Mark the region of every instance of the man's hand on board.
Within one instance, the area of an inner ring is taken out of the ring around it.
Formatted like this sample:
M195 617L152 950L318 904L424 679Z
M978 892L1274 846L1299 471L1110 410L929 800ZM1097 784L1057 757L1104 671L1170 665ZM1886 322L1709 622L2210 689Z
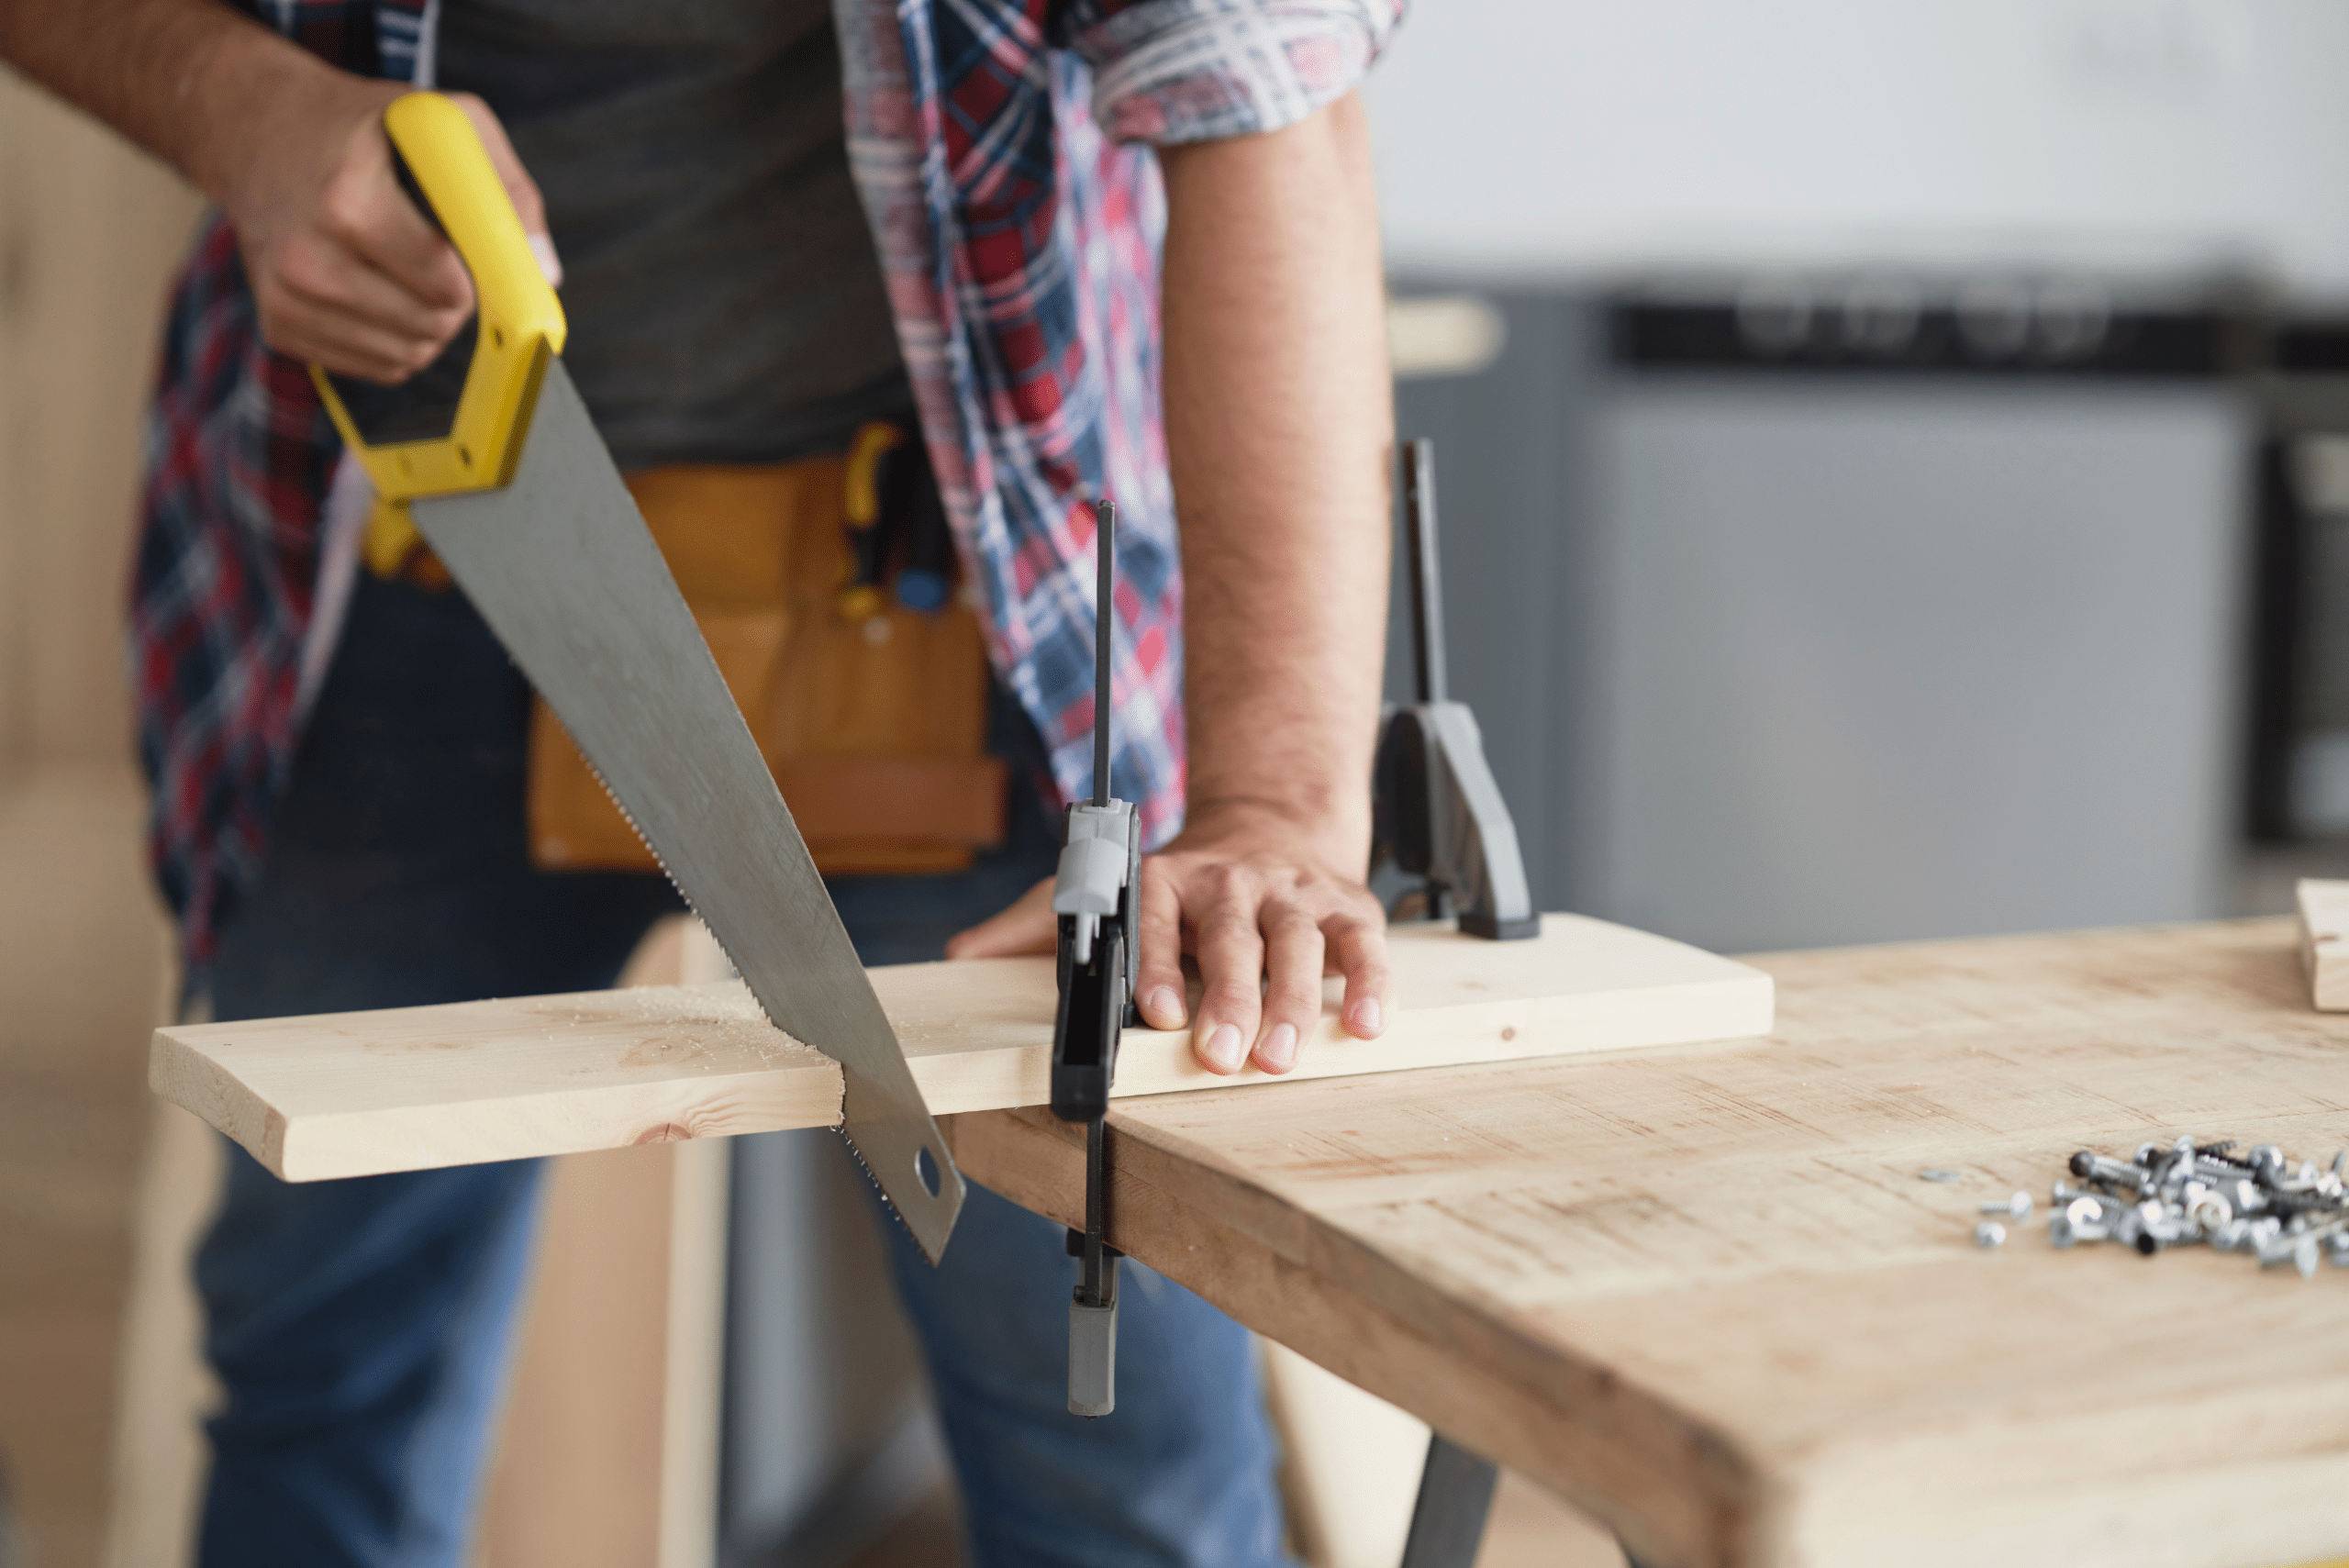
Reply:
M1383 911L1362 882L1335 868L1362 862L1361 850L1317 843L1313 829L1253 804L1195 807L1181 835L1141 862L1138 917L1141 951L1135 997L1144 1021L1157 1029L1190 1029L1194 1053L1209 1071L1229 1075L1251 1061L1269 1074L1287 1073L1320 1018L1324 975L1342 975L1341 1027L1359 1039L1377 1037L1393 1011ZM1053 951L1057 930L1048 878L1003 913L952 940L947 956L966 959ZM1196 958L1203 984L1198 1014L1190 1017L1181 961L1186 953Z

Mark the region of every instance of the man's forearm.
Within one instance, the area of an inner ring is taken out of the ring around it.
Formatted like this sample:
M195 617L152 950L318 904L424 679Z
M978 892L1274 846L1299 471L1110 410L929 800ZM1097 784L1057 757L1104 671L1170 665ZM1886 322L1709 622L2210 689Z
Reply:
M1184 548L1190 805L1195 817L1242 803L1271 807L1337 860L1330 868L1358 877L1368 843L1367 785L1381 680L1390 540L1388 471L1393 432L1381 262L1366 118L1352 95L1303 122L1271 134L1162 150L1170 208L1163 272L1165 426Z
M399 187L380 117L407 85L342 72L215 0L0 0L0 57L170 162L215 201L234 227L263 341L276 352L344 374L393 385L431 362L473 310L472 285L462 261ZM543 263L555 274L541 199L493 114L477 97L457 93L529 235L546 246Z
M292 43L216 0L0 0L0 59L171 164L217 202L228 201L257 130L306 92L324 88L334 72Z
M1136 1006L1154 1029L1189 1028L1196 1057L1213 1073L1289 1072L1325 1016L1325 973L1341 974L1341 1027L1360 1039L1378 1036L1396 1005L1380 906L1366 888L1370 771L1385 640L1392 420L1375 204L1364 113L1353 96L1276 133L1161 150L1170 211L1163 273L1165 419L1185 573L1186 700L1190 755L1187 820L1181 835L1141 864ZM1049 879L1011 909L955 940L952 957L1051 950L1056 931ZM1186 1004L1186 952L1197 960L1197 1005Z

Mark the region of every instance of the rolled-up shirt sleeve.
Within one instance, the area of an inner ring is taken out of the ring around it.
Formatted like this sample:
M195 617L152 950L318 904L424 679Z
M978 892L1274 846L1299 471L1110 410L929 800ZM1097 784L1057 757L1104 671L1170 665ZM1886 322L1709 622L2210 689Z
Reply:
M1067 12L1067 43L1092 68L1094 117L1114 140L1170 144L1258 133L1297 122L1354 89L1367 74L1402 19L1406 0L1076 0Z

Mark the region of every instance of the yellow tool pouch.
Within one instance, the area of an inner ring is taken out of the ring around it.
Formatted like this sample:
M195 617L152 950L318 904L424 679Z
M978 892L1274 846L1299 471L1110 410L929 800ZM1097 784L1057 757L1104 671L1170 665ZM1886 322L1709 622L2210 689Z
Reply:
M908 609L880 592L854 590L859 570L844 519L852 461L841 457L769 466L674 466L632 473L628 484L747 720L819 870L828 874L946 873L966 868L977 849L999 843L1004 832L1006 768L985 751L989 673L978 616L957 599L928 612ZM656 870L656 864L551 711L540 701L531 713L527 810L532 860L546 869ZM868 451L862 494L873 495Z

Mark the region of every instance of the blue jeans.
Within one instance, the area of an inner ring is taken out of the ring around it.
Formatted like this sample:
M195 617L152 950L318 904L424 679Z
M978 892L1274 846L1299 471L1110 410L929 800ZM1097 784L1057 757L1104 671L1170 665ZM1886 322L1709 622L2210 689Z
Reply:
M541 1167L526 1162L289 1186L232 1148L221 1209L195 1260L208 1355L225 1388L224 1408L207 1423L214 1460L199 1549L206 1568L455 1568L462 1562L535 1220ZM522 815L527 686L462 595L365 579L302 747L259 885L235 917L209 981L220 1020L608 986L648 926L680 905L657 876L538 873L529 865ZM932 1271L896 1225L885 1221L903 1300L927 1357L962 1487L974 1560L980 1564L1265 1564L1285 1562L1272 1447L1245 1333L1196 1296L1132 1263L1122 1283L1119 1411L1091 1424L1064 1411L1066 1304L1074 1277L1059 1227L974 1186L943 1266ZM997 703L992 741L1014 769L1008 842L956 876L837 879L832 892L861 953L872 963L936 958L947 936L1003 906L1052 867L1058 830L1035 787L1041 748L1015 704Z

